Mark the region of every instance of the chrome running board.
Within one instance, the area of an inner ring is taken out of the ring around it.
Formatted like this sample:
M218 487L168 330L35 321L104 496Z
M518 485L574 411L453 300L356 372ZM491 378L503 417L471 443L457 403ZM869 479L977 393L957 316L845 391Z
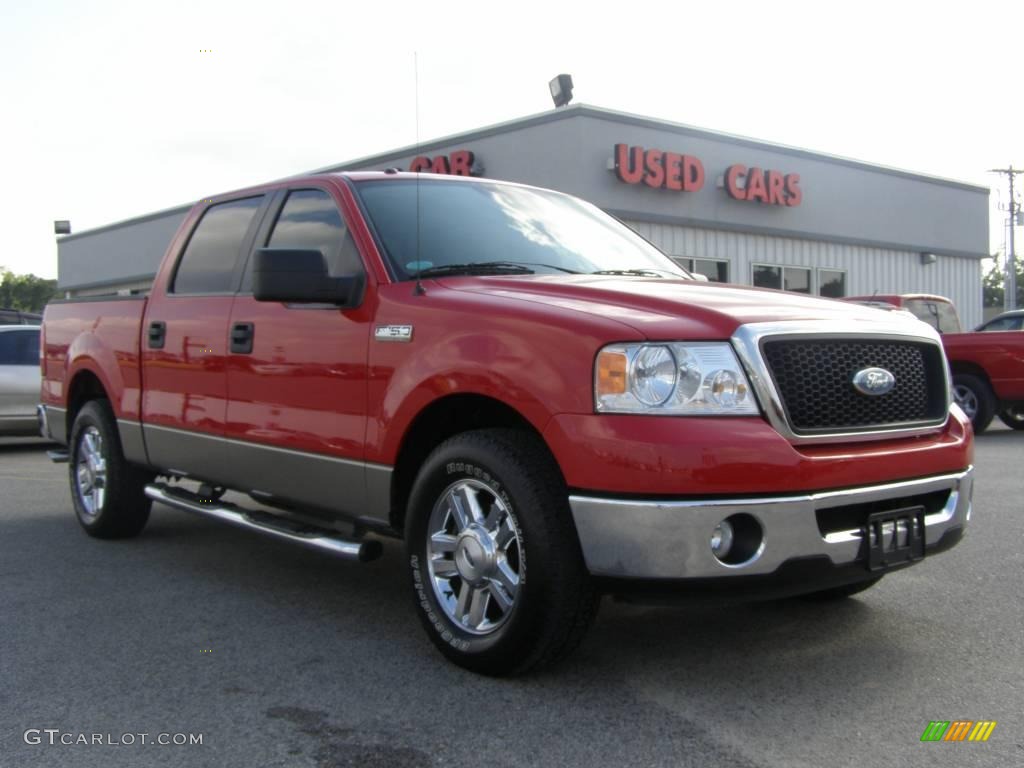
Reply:
M382 552L381 542L374 540L350 540L342 538L336 531L304 525L266 513L248 510L233 504L217 500L209 500L181 488L173 488L158 482L146 486L145 495L149 498L175 508L218 520L246 529L266 534L279 539L331 554L344 559L367 562L378 558Z

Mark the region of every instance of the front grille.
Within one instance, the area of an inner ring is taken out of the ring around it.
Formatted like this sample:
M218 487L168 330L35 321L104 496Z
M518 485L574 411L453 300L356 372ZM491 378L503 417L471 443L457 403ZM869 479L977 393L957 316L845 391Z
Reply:
M762 344L763 355L781 399L788 421L794 433L810 435L844 431L860 431L894 429L940 422L944 419L948 406L942 353L938 346L927 342L875 339L782 338L765 340ZM857 372L870 367L881 367L893 374L896 382L892 391L882 396L866 396L853 387L853 378Z

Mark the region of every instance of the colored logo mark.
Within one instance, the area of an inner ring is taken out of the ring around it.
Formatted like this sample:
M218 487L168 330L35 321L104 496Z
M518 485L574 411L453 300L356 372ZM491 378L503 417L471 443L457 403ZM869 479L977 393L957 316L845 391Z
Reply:
M930 721L923 733L920 740L924 742L929 741L962 741L983 742L988 740L997 725L997 721L975 721L960 720L956 721Z

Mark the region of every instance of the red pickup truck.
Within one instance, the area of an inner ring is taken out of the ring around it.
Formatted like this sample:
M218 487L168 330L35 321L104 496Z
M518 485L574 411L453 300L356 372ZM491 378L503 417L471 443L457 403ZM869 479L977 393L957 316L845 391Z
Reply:
M152 500L349 558L372 559L385 536L404 539L412 595L429 638L454 662L486 674L515 674L560 658L580 641L604 593L649 599L688 594L719 596L849 595L960 540L971 512L973 432L959 409L951 408L946 358L935 330L854 305L779 292L701 283L632 231L589 204L560 193L487 180L395 173L311 175L219 196L195 205L170 245L149 296L58 301L47 306L43 326L43 432L67 444L72 505L85 532L100 538L133 536L144 529Z
M1024 429L1024 331L1019 330L1019 324L1013 325L1004 321L1012 320L1015 313L1006 313L997 324L987 323L971 333L945 333L942 338L953 376L955 400L971 419L977 434L984 432L996 414L1008 426L1017 430Z

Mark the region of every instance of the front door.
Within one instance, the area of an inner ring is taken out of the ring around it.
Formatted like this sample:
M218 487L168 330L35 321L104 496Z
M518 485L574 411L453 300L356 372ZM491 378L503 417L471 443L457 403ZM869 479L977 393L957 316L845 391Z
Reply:
M232 309L228 332L230 338L248 340L231 351L228 358L226 435L231 448L228 483L266 497L300 504L331 517L358 518L364 514L366 502L364 455L367 390L367 356L372 314L365 299L361 307L345 310L330 305L306 305L256 301L251 294L251 256ZM278 192L253 247L317 249L324 255L331 277L366 272L363 262L330 188L297 188Z

